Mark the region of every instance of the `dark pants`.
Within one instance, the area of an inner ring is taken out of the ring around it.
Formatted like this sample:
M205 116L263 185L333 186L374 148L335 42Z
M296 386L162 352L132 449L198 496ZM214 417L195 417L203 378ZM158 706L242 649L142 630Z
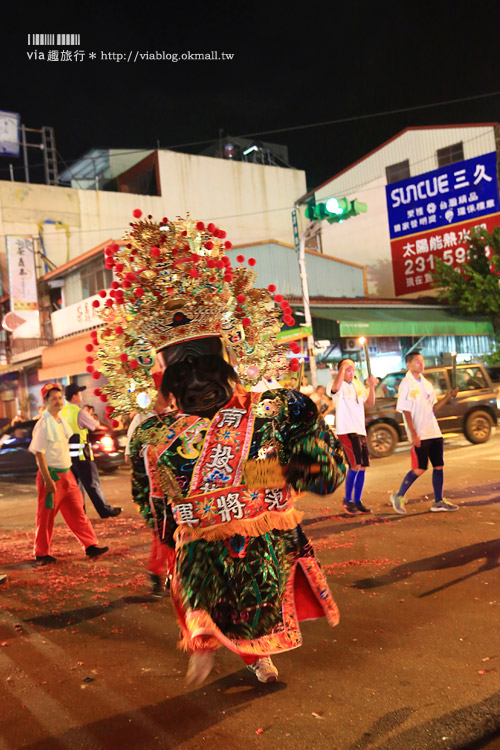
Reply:
M86 460L72 459L72 471L80 486L83 486L100 517L104 518L108 517L113 509L113 506L109 505L104 497L101 486L98 471L94 461L90 460Z

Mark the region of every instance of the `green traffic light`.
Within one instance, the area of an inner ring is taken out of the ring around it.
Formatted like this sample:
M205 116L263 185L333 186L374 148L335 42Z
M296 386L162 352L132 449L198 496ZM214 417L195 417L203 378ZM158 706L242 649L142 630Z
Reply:
M339 201L335 198L331 198L325 203L326 210L328 213L336 215L341 215L344 213L344 209L340 206Z
M344 220L360 214L367 211L367 204L359 201L357 199L351 200L345 197L339 199L331 197L324 203L320 203L313 205L309 204L305 210L306 217L312 221L322 221L326 219L330 224L335 223L339 223Z

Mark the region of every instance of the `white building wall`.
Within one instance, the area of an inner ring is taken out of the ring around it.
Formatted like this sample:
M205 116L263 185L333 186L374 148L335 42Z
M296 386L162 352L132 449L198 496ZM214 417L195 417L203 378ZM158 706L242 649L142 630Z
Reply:
M167 216L184 215L187 211L203 220L213 220L217 225L226 230L233 244L239 244L266 239L274 239L282 242L293 243L291 213L294 203L306 188L305 171L261 165L165 151L159 151L159 164L162 196L169 212Z
M389 230L385 190L387 184L385 171L386 167L409 159L411 176L438 169L437 150L462 141L464 150L464 160L495 151L495 128L490 125L409 130L316 190L315 196L317 203L332 197L357 199L368 204L368 212L352 218L340 224L322 223L322 244L324 253L366 265L369 295L377 297L393 297L395 293L393 280ZM418 295L405 295L410 298Z
M304 171L236 162L161 150L159 157L162 196L149 196L0 181L0 266L5 280L5 236L9 234L38 235L41 230L48 257L58 266L107 240L120 238L133 220L132 211L137 208L157 219L190 213L195 218L214 222L228 232L228 238L235 244L273 239L293 244L291 212L294 202L307 189ZM46 221L60 222L60 229Z

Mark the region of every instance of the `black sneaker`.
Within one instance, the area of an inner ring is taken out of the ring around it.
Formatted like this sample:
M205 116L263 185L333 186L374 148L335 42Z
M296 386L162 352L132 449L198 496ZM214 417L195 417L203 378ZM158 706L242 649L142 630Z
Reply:
M371 511L373 510L369 509L360 502L359 503L355 503L357 509L359 513L369 514L373 512Z
M91 558L95 558L103 554L109 550L109 547L97 547L96 545L92 545L85 549L85 551L87 556Z
M54 557L50 555L47 555L43 556L36 556L35 558L35 562L40 565L43 566L57 562L57 558Z
M123 512L123 508L116 506L112 508L112 509L106 517L116 517L122 513Z
M345 501L344 499L343 505L345 512L350 515L357 515L359 511L358 510L358 506L353 502Z

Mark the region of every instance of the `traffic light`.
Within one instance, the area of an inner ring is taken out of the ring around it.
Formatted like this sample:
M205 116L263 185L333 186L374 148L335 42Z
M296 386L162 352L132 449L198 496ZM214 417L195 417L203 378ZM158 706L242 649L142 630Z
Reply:
M328 199L325 203L309 204L306 208L306 217L312 221L321 221L326 219L330 223L338 223L367 211L367 204L363 203L356 199L352 200L344 197L339 199L335 198Z

